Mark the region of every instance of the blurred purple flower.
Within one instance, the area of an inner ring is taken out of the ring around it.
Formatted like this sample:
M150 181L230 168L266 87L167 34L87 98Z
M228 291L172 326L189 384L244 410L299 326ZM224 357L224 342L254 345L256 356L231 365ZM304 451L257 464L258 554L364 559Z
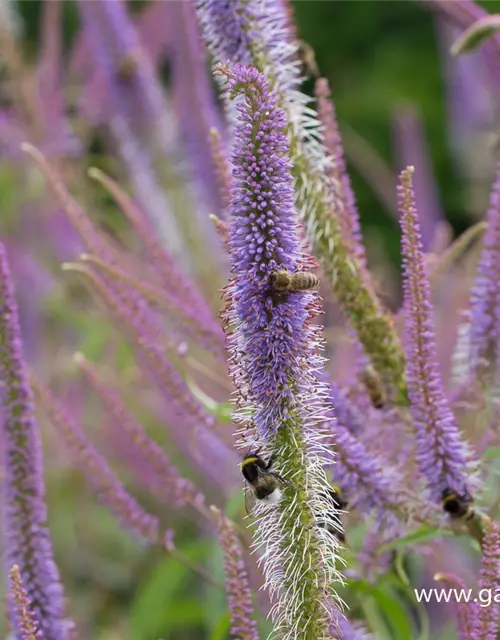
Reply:
M474 640L497 640L500 625L499 620L500 607L497 599L500 571L500 528L498 523L494 522L490 522L485 535L482 549L483 553L482 560L480 581L478 586L481 599L486 592L490 596L486 606L480 606L485 604L483 599L480 600L481 604L478 608L475 629Z
M253 617L253 606L249 581L241 547L232 525L228 519L216 508L212 507L217 524L220 543L224 554L225 582L231 620L231 637L240 640L259 640L257 625Z
M5 471L3 509L6 575L17 564L33 611L45 637L51 640L66 640L69 636L69 622L64 620L63 595L57 568L54 561L47 523L40 434L35 420L32 393L23 357L18 315L9 268L4 248L0 243L0 332L2 339L0 353L0 378L3 384L2 395L2 458ZM12 627L21 637L23 621L19 619L15 604L10 596L9 601L9 616Z
M498 165L496 178L491 191L490 202L486 217L487 223L487 228L483 241L483 247L477 267L476 275L470 298L469 313L469 370L479 374L478 369L485 366L486 361L493 362L496 369L500 364L498 346L500 338L499 320L500 312L500 165Z

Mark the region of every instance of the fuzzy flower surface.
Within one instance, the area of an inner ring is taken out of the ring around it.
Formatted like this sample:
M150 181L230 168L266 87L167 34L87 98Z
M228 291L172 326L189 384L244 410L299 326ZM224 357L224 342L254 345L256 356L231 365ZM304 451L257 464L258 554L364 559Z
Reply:
M490 356L489 350L493 351L493 358L499 358L497 353L499 336L499 325L498 321L500 298L500 164L497 168L497 176L492 188L486 219L487 227L483 242L483 247L477 268L475 281L471 293L470 307L469 342L469 370L476 371L481 364Z
M311 251L318 257L325 275L373 365L388 387L392 387L399 402L406 405L406 387L404 375L404 356L390 316L383 309L364 268L361 245L355 237L358 233L354 213L343 200L343 187L328 171L331 164L324 142L317 113L310 106L310 97L301 91L302 76L297 43L294 39L285 3L272 0L221 2L217 0L197 0L197 9L207 45L215 59L220 62L251 64L267 75L272 88L278 93L280 106L286 112L294 188L295 205L305 227Z
M486 531L483 546L483 552L481 572L479 586L481 592L495 593L495 596L498 592L500 571L500 529L498 523L492 521ZM487 607L479 607L476 629L474 637L478 640L494 640L498 637L499 625L499 606L496 598L491 601Z
M23 358L18 313L4 247L0 243L0 379L2 383L2 435L0 439L2 460L5 471L5 479L2 484L3 494L3 539L5 546L3 556L7 575L13 566L17 565L30 607L44 637L51 640L66 640L69 636L69 622L63 618L63 595L57 568L54 561L47 520L40 434L35 418L32 391L29 385L25 363ZM11 593L8 599L10 623L15 633L22 637L24 621L19 617L19 611Z
M278 106L278 97L261 73L253 67L236 65L231 69L219 66L219 72L228 78L228 96L238 100L236 107L238 115L232 159L234 167L230 216L230 256L234 277L226 291L227 306L225 314L230 369L237 391L237 411L233 419L244 424L241 448L261 449L262 455L275 455L277 470L287 482L281 486L282 498L277 504L257 504L255 511L257 523L256 546L262 550L266 584L274 604L271 614L276 638L310 640L338 636L330 634L335 596L330 587L337 576L335 569L337 538L325 527L315 526L319 517L335 528L335 507L328 497L328 485L324 469L327 459L318 425L327 411L328 387L317 381L317 374L324 362L318 352L321 342L320 330L309 321L318 310L316 295L309 292L275 292L269 285L269 275L277 269L295 272L308 265L308 258L300 253L287 143L285 114Z
M241 640L259 640L259 636L256 623L253 617L253 609L250 585L241 547L232 525L228 519L216 508L211 507L216 520L219 537L224 556L225 581L231 620L231 633L233 638Z
M436 340L433 323L429 281L427 276L412 183L413 168L409 167L401 173L398 191L402 233L402 247L404 282L405 328L405 346L407 358L407 372L410 409L415 428L417 451L416 458L420 471L428 483L433 499L440 502L444 490L449 489L460 495L468 495L467 484L467 450L461 439L456 422L445 395L438 366Z

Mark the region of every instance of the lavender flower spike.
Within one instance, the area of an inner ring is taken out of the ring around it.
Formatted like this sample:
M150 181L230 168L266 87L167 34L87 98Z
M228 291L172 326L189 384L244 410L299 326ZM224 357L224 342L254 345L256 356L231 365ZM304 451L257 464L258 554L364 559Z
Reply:
M23 585L18 565L14 565L9 572L10 587L9 592L15 606L18 619L20 624L18 626L19 632L19 640L43 640L43 638L38 632L40 625L36 620L31 610L30 603L25 589Z
M46 522L47 517L43 479L42 457L40 436L34 415L33 399L22 354L18 314L4 247L0 243L0 333L1 337L0 360L0 380L2 384L2 449L1 454L5 469L5 480L2 487L4 512L2 517L4 529L6 573L17 564L34 615L38 621L43 636L51 640L67 640L70 626L63 616L63 596L57 568L54 561L49 533ZM22 637L22 621L18 615L16 603L9 594L9 614L11 626L18 637Z
M433 499L439 502L446 488L460 495L468 495L467 484L467 450L462 441L453 415L446 399L439 371L430 297L430 288L426 271L412 182L413 167L409 167L401 173L398 193L402 232L402 250L404 279L405 337L405 347L407 359L407 374L410 409L415 428L417 445L417 460L421 473L427 480Z
M280 487L282 495L277 504L258 503L254 512L257 522L257 546L262 548L266 585L275 603L271 612L277 638L284 640L317 640L331 636L330 628L336 618L333 614L336 596L331 590L333 581L338 578L335 568L338 540L326 527L315 526L317 519L327 517L331 526L336 527L334 505L329 501L328 484L324 468L328 461L319 425L328 411L328 388L316 379L324 360L317 354L322 341L319 327L310 321L319 309L315 292L285 293L273 292L268 283L269 275L278 268L294 272L307 265L308 257L300 253L297 218L294 208L285 114L278 106L279 99L261 72L252 67L237 65L231 70L219 64L217 71L228 78L229 97L238 99L234 147L232 151L233 177L230 213L230 256L234 277L226 291L227 307L225 313L230 369L238 395L235 421L244 422L247 432L239 445L243 448L261 448L261 456L275 455L277 472L287 481Z
M216 519L221 546L224 554L225 581L231 620L231 637L239 640L259 640L256 622L252 617L253 611L251 592L243 558L242 550L231 523L215 506L210 507Z
M481 577L479 587L481 592L497 593L497 589L499 585L500 563L500 528L498 523L491 521L486 529L483 545L483 554L481 572ZM477 624L474 637L477 640L497 640L499 629L499 606L495 596L487 607L479 607L477 618Z
M452 604L457 628L458 640L477 640L475 633L478 623L477 619L479 612L479 605L475 602L462 603L457 600L452 599ZM434 575L434 580L441 582L449 588L458 590L465 589L465 585L463 581L454 574L438 573Z
M497 176L492 188L486 220L487 226L474 284L471 292L469 316L470 323L469 336L470 351L469 358L469 371L477 375L486 373L485 366L489 356L498 360L498 344L499 334L497 312L498 300L500 300L500 164L497 169Z

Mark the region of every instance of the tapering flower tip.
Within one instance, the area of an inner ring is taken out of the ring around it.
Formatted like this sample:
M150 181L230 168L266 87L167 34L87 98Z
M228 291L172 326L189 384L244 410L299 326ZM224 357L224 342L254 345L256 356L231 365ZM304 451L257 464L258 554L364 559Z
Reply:
M477 602L463 602L454 597L451 601L455 614L457 632L459 640L479 640L480 636L475 635L478 623L479 608ZM435 573L434 580L444 583L448 588L454 589L458 592L462 590L467 591L466 586L462 580L456 575L448 573ZM493 637L488 640L496 640ZM486 636L482 639L486 640Z
M344 157L344 151L340 132L328 82L325 78L318 78L315 85L315 94L317 101L318 116L323 126L323 132L325 148L330 156L331 165L327 171L328 175L332 182L332 186L338 191L338 197L331 200L336 209L333 213L338 216L344 238L353 253L364 267L366 264L366 256L363 241L359 216Z
M0 244L0 378L2 388L1 406L2 422L2 436L0 440L5 476L3 487L4 560L7 572L17 564L33 612L45 637L56 640L67 640L69 632L68 621L63 619L63 596L58 573L53 557L49 532L47 527L42 455L39 429L35 419L32 392L28 382L28 375L23 357L18 314L11 278L4 247ZM12 599L9 613L12 627L17 630L20 623Z
M410 410L414 424L417 446L417 460L420 471L427 481L434 501L440 502L446 489L462 496L469 496L467 486L468 452L461 438L442 385L438 364L436 342L430 297L430 287L426 271L412 182L413 167L409 167L401 173L398 189L399 205L401 218L405 323L405 347L407 362L407 374Z
M479 594L489 594L489 601L486 600L488 606L480 606L478 613L475 639L480 640L495 640L498 636L499 626L499 604L493 596L497 594L497 589L499 585L500 567L500 526L498 523L491 521L486 528L482 549L483 553L479 585ZM480 604L486 604L484 601Z
M164 534L163 542L165 547L167 551L171 552L175 550L175 531L171 529L167 529Z
M40 626L35 617L31 609L31 605L26 591L23 585L20 571L18 565L14 565L9 572L9 580L10 584L8 594L9 600L13 602L16 618L12 625L14 631L18 640L43 640L44 636L38 633Z
M125 489L103 457L88 440L83 432L63 405L56 399L48 388L32 376L32 384L45 413L64 441L67 448L102 504L110 510L124 528L139 538L145 540L151 544L157 544L159 540L159 524L157 518L147 513Z
M411 161L415 162L415 171L414 176L415 194L424 251L428 253L431 248L437 225L443 218L443 213L439 199L438 190L433 172L423 124L419 111L413 104L400 106L394 113L395 146L399 167L405 167Z
M497 167L496 178L492 187L486 219L487 227L483 241L483 247L477 267L475 280L471 293L469 309L470 329L469 337L470 345L470 370L477 372L478 367L488 360L499 361L498 344L500 337L499 321L500 291L500 163Z
M209 218L213 223L222 242L224 247L229 250L229 231L227 223L226 223L215 215L210 213Z
M253 617L254 614L249 581L241 547L230 521L216 507L210 506L217 525L220 543L224 554L225 582L231 620L231 630L232 638L243 640L258 640L259 636L256 622Z

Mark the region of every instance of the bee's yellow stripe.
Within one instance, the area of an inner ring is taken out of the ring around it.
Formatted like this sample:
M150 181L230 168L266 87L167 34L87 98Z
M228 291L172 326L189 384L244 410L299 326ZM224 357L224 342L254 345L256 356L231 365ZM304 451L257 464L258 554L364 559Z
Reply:
M442 501L443 504L445 504L449 502L458 498L456 494L452 493L444 498Z
M258 461L258 458L254 457L250 457L246 458L242 461L240 466L243 467L249 464L254 463Z

